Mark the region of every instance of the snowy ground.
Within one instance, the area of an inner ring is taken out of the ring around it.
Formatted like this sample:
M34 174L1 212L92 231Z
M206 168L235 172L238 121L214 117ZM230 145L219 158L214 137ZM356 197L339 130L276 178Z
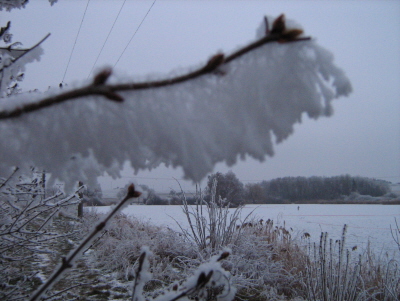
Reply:
M319 241L320 231L329 232L329 237L335 240L340 238L344 223L348 225L348 229L346 238L347 246L350 249L357 245L357 252L365 250L369 241L374 252L378 255L385 255L387 251L390 257L398 257L400 252L398 251L397 246L394 242L390 232L390 225L395 226L395 217L400 224L400 206L394 205L323 205L308 204L304 205L261 205L248 205L243 209L242 214L243 219L249 213L254 210L253 215L258 219L270 219L274 220L274 225L285 225L287 229L293 228L294 236L299 238L306 232L310 234L312 241ZM187 227L188 224L180 206L144 206L132 205L124 208L123 213L148 221L157 225L164 225L173 229L179 231L179 227L174 219L183 227ZM96 207L95 210L100 213L106 213L110 207Z

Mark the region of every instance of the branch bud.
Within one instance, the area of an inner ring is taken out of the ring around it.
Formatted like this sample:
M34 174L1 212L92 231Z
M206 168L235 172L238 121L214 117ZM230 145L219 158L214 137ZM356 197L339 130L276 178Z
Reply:
M109 77L112 73L112 69L110 68L105 68L105 69L101 71L94 77L93 84L95 86L104 85Z
M282 34L286 29L285 20L285 16L286 15L282 14L273 22L272 28L270 32L270 34Z
M135 198L139 197L142 193L138 191L135 190L135 188L134 184L131 184L128 188L127 197L130 198Z
M228 257L230 254L228 251L224 251L226 252L223 252L220 256L217 261L220 261Z
M224 62L224 54L220 53L219 53L215 55L207 62L207 64L203 67L203 71L206 72L210 72L214 70Z
M280 42L294 41L295 40L303 33L303 30L299 29L292 29L284 32L281 36Z

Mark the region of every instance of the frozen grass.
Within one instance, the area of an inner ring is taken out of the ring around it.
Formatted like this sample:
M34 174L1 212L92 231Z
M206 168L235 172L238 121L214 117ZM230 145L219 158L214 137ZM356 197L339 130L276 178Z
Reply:
M396 261L388 257L378 257L371 251L355 256L356 252L347 249L345 243L346 234L344 230L340 240L331 241L326 233L322 234L320 242L303 247L305 238L299 239L291 229L281 225L275 225L272 220L265 221L249 216L241 222L232 214L228 216L227 209L206 204L202 212L199 207L184 207L195 229L190 235L122 214L116 216L84 252L73 268L54 286L48 295L53 295L52 300L74 300L81 298L88 300L188 300L196 296L202 300L398 300L400 296L399 267ZM82 237L105 217L89 210L81 221L71 220L66 214L54 218L51 227L53 233L74 232L79 229L80 233L69 238L54 240L51 254L35 257L34 261L25 260L13 265L1 265L6 268L4 275L13 271L21 275L15 288L17 293L2 299L11 300L21 292L31 292L47 278L62 256L77 245ZM192 238L203 233L202 245ZM224 252L228 255L219 260Z

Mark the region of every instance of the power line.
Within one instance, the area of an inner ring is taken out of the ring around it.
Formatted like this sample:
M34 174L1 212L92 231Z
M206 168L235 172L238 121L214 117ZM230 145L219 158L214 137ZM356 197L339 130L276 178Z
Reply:
M73 47L71 51L70 55L63 78L62 77L62 81L63 83L71 60L78 37L84 20L87 10L90 0L88 0L86 6L81 22L75 39Z
M123 7L124 7L126 0L124 0L124 1L117 15L107 36L99 53L89 73L88 78L89 78L100 56L104 48L105 44L106 44L111 33L117 20L118 19Z
M115 67L118 63L121 58L125 52L132 40L140 28L144 21L154 5L156 1L157 0L154 0L152 4L143 18L139 25L135 31L127 44L119 57L113 67L115 68Z

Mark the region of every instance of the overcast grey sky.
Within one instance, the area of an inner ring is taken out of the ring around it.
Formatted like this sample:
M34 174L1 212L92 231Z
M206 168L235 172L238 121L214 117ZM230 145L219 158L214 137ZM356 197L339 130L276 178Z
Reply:
M265 15L277 16L282 13L301 24L306 33L334 54L336 65L343 69L352 82L354 92L347 98L340 98L334 102L334 116L312 121L305 116L302 123L297 125L294 134L275 148L275 156L261 163L250 158L231 167L221 164L217 165L214 171L226 172L231 169L244 183L286 176L331 176L345 174L373 177L400 183L400 1L175 1L157 0L116 66L116 70L130 75L165 74L177 69L197 65L218 51L228 53L254 39L256 30ZM41 62L28 65L23 88L46 90L48 86L58 86L66 72L64 83L72 83L86 80L124 0L91 0L67 70L66 69L87 1L60 0L52 8L46 0L38 0L30 2L25 9L1 13L1 26L11 19L14 41L22 41L25 46L33 45L49 32L53 35L43 45L45 52ZM154 0L142 1L127 0L98 61L97 66L114 65ZM173 177L181 179L182 171L161 167L150 172L146 170L134 176L131 170L126 169L121 180L112 182L110 178L101 179L105 189L111 189L124 184L133 179L158 190L167 191L171 188L178 189ZM182 187L186 190L192 190L192 183L181 180Z

